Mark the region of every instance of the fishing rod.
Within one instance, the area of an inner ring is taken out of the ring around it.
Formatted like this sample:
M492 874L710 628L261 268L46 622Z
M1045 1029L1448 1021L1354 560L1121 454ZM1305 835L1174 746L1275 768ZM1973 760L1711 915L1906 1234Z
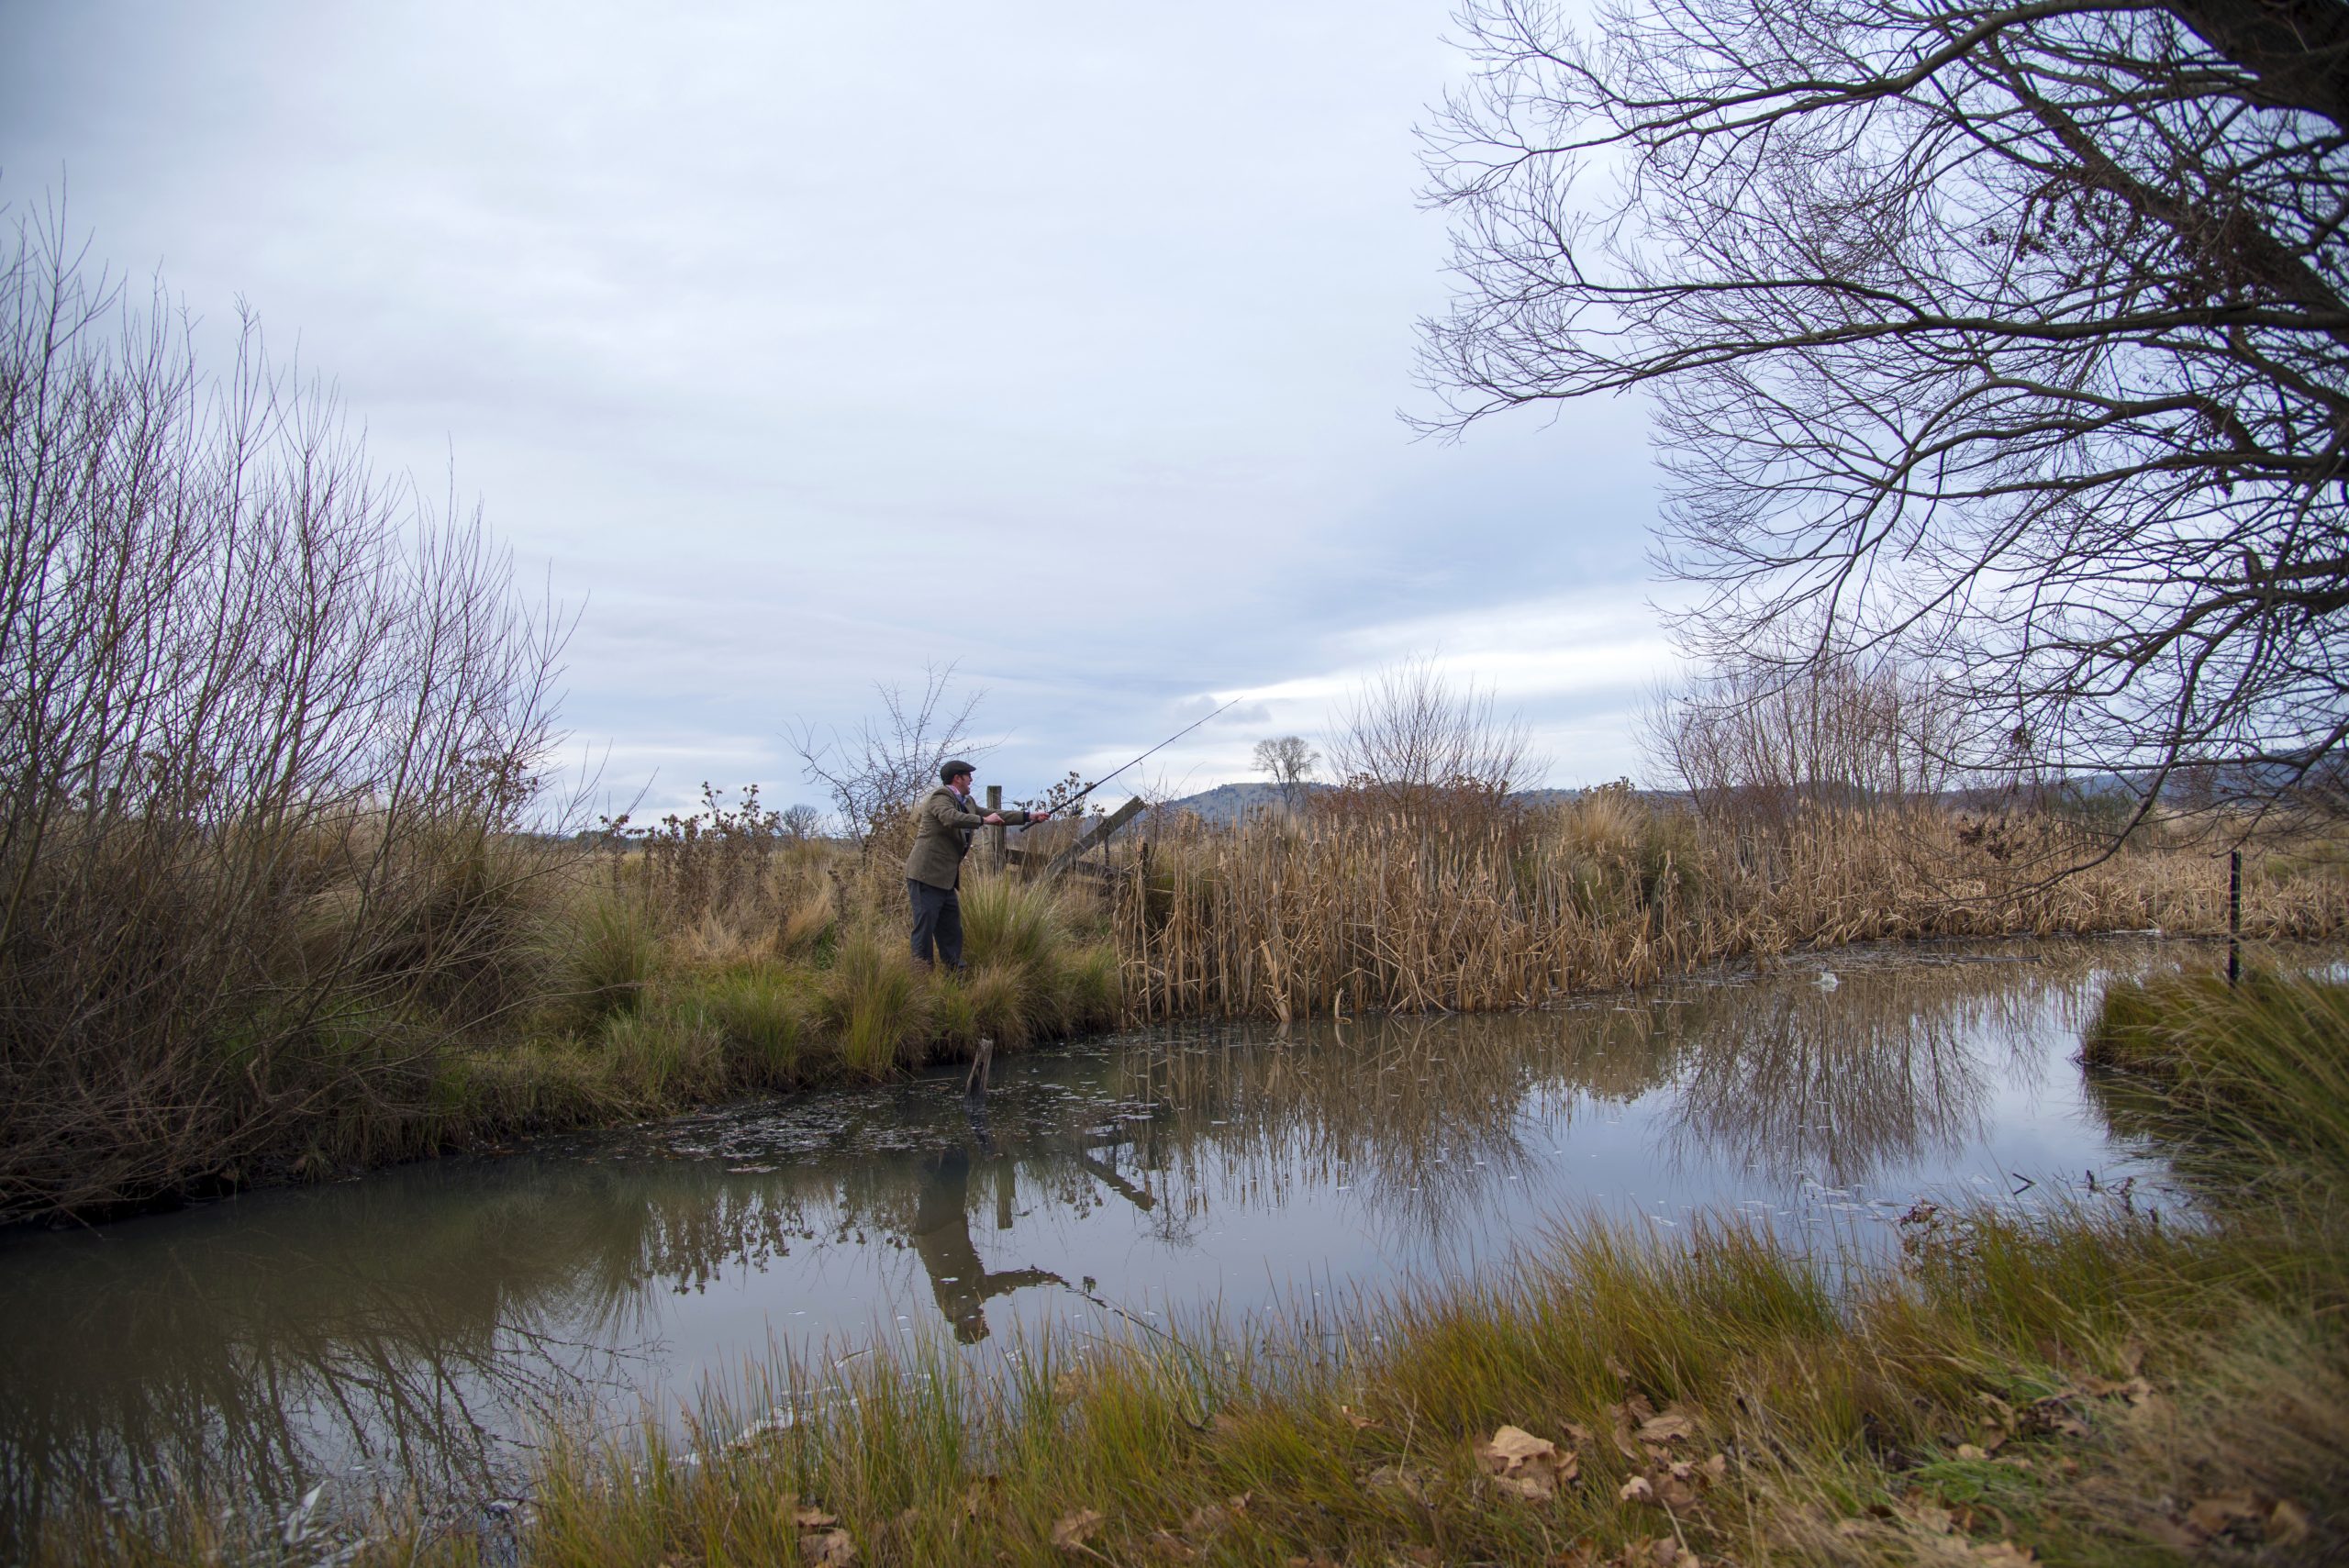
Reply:
M1087 784L1066 801L1052 808L1048 814L1052 815L1074 808L1086 796L1119 774L1196 729L1242 700L1242 695L1235 697L1101 778Z

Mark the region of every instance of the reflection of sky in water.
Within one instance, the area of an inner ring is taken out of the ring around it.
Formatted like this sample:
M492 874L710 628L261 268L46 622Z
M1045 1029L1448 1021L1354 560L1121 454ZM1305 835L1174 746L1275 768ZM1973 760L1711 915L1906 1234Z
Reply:
M1254 1027L1189 1026L1008 1060L975 1121L953 1076L732 1110L613 1135L554 1140L511 1159L438 1162L328 1188L266 1194L79 1234L0 1236L0 1505L19 1520L45 1489L89 1475L211 1470L273 1493L349 1470L472 1488L481 1460L558 1413L613 1421L689 1404L704 1378L735 1379L775 1345L839 1352L880 1335L942 1334L984 1354L1047 1322L1126 1334L1118 1310L1153 1324L1218 1307L1228 1316L1471 1270L1539 1238L1548 1220L1582 1211L1641 1215L1667 1235L1696 1208L1739 1208L1781 1230L1890 1252L1896 1218L1920 1195L2032 1204L2075 1196L2091 1168L2103 1184L2159 1171L2111 1138L2071 1056L2102 973L2176 961L2176 951L2106 945L2013 962L1838 955L1832 988L1808 967L1760 983L1694 983L1527 1016L1319 1022L1284 1040Z

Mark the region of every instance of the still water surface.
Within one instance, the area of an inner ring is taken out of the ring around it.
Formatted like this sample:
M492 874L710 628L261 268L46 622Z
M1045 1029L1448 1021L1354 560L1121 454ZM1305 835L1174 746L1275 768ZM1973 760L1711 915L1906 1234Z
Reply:
M959 1074L751 1106L488 1158L433 1162L328 1187L273 1192L76 1233L0 1232L0 1551L69 1487L145 1494L182 1479L276 1503L326 1479L349 1498L407 1485L477 1497L518 1485L531 1438L553 1419L616 1425L672 1414L776 1348L836 1356L878 1338L935 1334L986 1356L1036 1326L1109 1333L1218 1308L1228 1316L1474 1271L1538 1240L1547 1220L1595 1209L1672 1234L1698 1209L1742 1210L1791 1236L1889 1252L1899 1216L1921 1196L2032 1205L2121 1191L2138 1208L2178 1202L2157 1159L2108 1127L2075 1056L2081 1024L2109 976L2209 958L2179 945L2113 943L1848 953L1763 978L1720 976L1521 1016L1325 1020L1292 1030L1202 1024L1130 1033L999 1062L983 1111L965 1105Z

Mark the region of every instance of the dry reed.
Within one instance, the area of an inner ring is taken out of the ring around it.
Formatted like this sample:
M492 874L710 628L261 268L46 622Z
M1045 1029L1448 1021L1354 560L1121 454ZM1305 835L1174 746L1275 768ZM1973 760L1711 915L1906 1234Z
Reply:
M1154 839L1143 865L1115 887L1113 922L1130 1015L1141 1018L1218 1013L1290 1018L1330 1010L1476 1010L1537 1006L1561 995L1642 984L1704 964L1863 941L2139 930L2214 934L2226 929L2227 863L2197 847L2136 849L2059 880L2043 869L2069 829L2051 817L1969 821L1936 808L1808 809L1774 829L1643 804L1621 790L1598 790L1556 810L1479 811L1458 818L1356 811L1254 818L1236 828L1179 827ZM2321 857L2255 870L2244 893L2244 931L2266 940L2337 935L2349 910L2340 862Z

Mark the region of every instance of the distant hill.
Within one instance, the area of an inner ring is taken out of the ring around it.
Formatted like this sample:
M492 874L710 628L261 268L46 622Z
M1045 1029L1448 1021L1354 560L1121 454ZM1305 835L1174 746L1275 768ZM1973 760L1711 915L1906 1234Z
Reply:
M1165 809L1191 811L1210 824L1229 825L1258 812L1281 810L1284 800L1279 786L1269 783L1251 782L1226 784L1165 803ZM1571 801L1585 792L1577 789L1544 788L1518 792L1514 798L1535 805L1554 805ZM1650 802L1682 799L1676 792L1635 791L1636 797ZM1334 787L1324 784L1308 783L1297 786L1302 796L1323 793Z
M1258 812L1282 809L1283 796L1280 786L1267 782L1226 784L1206 791L1166 803L1166 809L1190 811L1210 824L1232 824ZM1308 782L1296 787L1304 795L1324 792L1332 786Z

